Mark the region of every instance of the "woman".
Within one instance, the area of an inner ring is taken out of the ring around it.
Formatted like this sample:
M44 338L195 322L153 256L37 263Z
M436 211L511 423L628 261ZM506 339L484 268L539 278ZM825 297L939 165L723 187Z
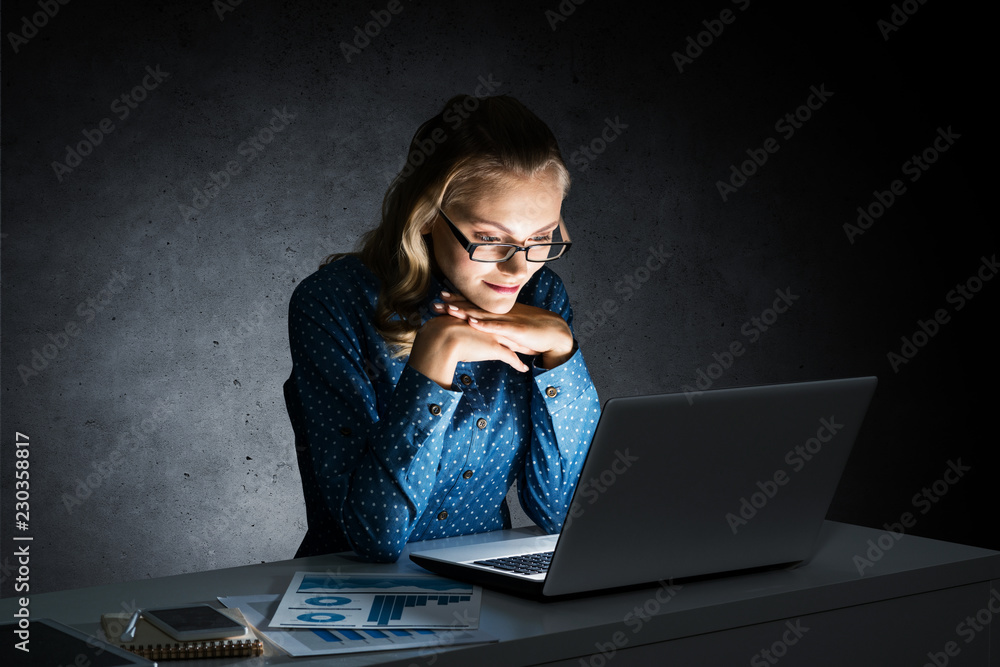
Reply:
M550 533L562 526L599 414L598 396L572 334L572 313L562 281L546 265L569 250L568 234L560 212L570 178L549 127L513 98L457 96L416 132L404 170L393 181L384 199L381 225L364 236L359 252L331 256L293 292L288 313L293 370L283 389L293 428L306 501L309 529L296 557L352 549L366 560L395 561L408 541L482 532L511 526L505 496L515 480L526 515Z

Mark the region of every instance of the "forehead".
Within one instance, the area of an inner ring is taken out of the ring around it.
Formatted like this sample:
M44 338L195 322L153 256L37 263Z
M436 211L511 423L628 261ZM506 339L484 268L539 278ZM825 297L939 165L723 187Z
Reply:
M461 212L463 219L469 222L475 222L510 228L532 227L531 232L543 226L556 224L560 217L562 198L562 190L557 179L549 177L529 179L511 179L501 187L480 190L476 196L465 198L455 203L454 209Z

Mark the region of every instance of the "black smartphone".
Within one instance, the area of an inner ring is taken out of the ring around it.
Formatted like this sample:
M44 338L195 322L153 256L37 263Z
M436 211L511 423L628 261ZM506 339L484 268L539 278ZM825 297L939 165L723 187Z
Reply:
M230 638L246 634L247 630L246 626L234 620L215 608L207 604L199 604L155 609L145 609L141 611L142 618L179 641L193 641Z

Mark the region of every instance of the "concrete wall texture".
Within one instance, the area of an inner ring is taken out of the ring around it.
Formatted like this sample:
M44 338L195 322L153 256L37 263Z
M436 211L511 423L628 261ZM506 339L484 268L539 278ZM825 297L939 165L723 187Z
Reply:
M3 7L2 166L2 550L2 595L13 595L18 566L11 535L31 535L31 593L291 558L306 528L298 468L280 387L290 371L285 312L292 289L331 252L348 250L376 222L381 198L417 127L457 92L515 95L550 123L575 180L563 209L576 245L557 266L575 304L577 332L601 397L874 374L880 386L829 517L879 527L912 513L910 532L1000 549L986 445L994 439L995 379L996 243L980 197L988 186L986 124L969 78L985 61L987 31L963 5L870 3L855 11L838 3L808 10L752 0L647 4L547 0L521 3L200 0L170 3L5 2ZM30 521L18 526L16 474L26 459L30 476Z

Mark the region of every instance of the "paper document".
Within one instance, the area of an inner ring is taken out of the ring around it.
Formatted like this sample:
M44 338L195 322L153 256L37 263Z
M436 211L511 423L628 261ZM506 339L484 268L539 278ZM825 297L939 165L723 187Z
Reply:
M395 628L418 629L478 629L482 594L481 587L431 575L416 574L340 574L333 576L325 573L298 572L294 576L269 625L273 628L323 628L378 629Z
M227 607L240 609L249 623L255 627L259 635L292 656L326 655L374 651L416 649L432 660L435 652L451 646L474 643L489 643L498 641L495 637L480 630L464 630L368 629L364 630L344 629L276 629L267 627L268 621L278 610L280 595L267 595L220 597L219 601Z

